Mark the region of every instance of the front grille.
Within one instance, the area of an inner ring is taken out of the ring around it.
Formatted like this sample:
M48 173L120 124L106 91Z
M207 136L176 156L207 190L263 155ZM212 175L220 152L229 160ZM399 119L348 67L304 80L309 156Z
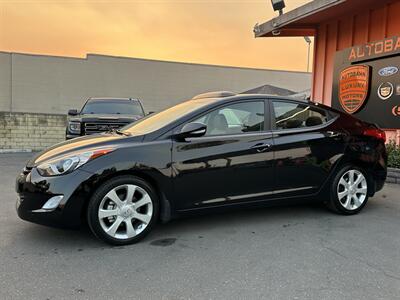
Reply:
M104 132L109 131L114 129L118 129L130 123L85 123L84 128L85 135L86 134L91 134Z

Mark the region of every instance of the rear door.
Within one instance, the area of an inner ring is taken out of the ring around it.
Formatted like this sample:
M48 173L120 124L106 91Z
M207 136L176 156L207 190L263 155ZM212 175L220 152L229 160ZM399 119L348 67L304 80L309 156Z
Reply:
M214 109L190 121L193 122L201 122L207 124L207 132L205 136L196 138L191 138L184 141L173 141L172 160L172 166L174 177L174 189L176 197L175 201L178 209L183 210L211 206L216 206L265 199L272 196L274 186L273 165L273 154L271 150L273 141L269 126L268 111L269 107L263 98L238 103L228 104Z
M298 196L316 193L327 179L333 165L343 152L344 147L343 136L335 128L335 120L337 116L331 112L310 103L296 101L271 99L270 104L273 137L274 141L275 164L276 176L276 185L275 196L279 197Z

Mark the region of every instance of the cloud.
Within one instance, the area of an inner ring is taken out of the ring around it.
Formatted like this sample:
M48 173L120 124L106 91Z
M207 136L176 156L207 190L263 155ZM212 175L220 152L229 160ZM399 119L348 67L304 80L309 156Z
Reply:
M91 53L204 63L265 68L304 70L306 66L306 45L301 38L255 39L252 33L252 27L257 22L262 22L272 17L273 13L267 1L207 1L203 0L181 1L130 1L126 0L106 1L99 0L41 1L0 1L0 50L83 57L87 53ZM291 1L291 5L299 5L308 1Z

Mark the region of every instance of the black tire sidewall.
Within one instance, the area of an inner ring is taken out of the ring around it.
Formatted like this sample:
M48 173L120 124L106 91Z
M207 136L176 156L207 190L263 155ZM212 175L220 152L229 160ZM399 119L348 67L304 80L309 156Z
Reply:
M152 186L142 179L138 177L130 175L123 175L111 179L102 184L93 194L89 202L87 212L87 218L90 229L96 237L112 245L124 245L136 243L145 237L151 230L157 221L159 213L159 202L157 194ZM98 219L98 212L99 206L103 198L111 189L124 184L134 184L144 189L150 196L153 206L153 215L151 221L141 233L129 239L117 239L110 236L103 230Z
M370 187L369 184L368 175L363 169L353 165L346 165L340 169L335 176L332 182L332 185L330 191L330 199L331 203L330 204L333 209L339 213L346 215L353 215L359 213L364 207L367 203L369 197L368 196ZM362 173L365 178L366 178L367 184L367 193L365 201L364 201L360 207L354 210L349 210L344 207L343 207L338 198L337 191L338 184L341 177L349 170L356 170Z

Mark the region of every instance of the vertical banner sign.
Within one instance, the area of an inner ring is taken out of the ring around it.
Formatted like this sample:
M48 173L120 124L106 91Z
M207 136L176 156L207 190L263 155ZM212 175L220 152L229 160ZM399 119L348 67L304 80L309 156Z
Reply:
M354 115L359 118L368 122L375 123L384 128L391 129L400 128L400 37L387 38L387 39L345 49L336 53L334 69L333 83L332 106L337 109Z

